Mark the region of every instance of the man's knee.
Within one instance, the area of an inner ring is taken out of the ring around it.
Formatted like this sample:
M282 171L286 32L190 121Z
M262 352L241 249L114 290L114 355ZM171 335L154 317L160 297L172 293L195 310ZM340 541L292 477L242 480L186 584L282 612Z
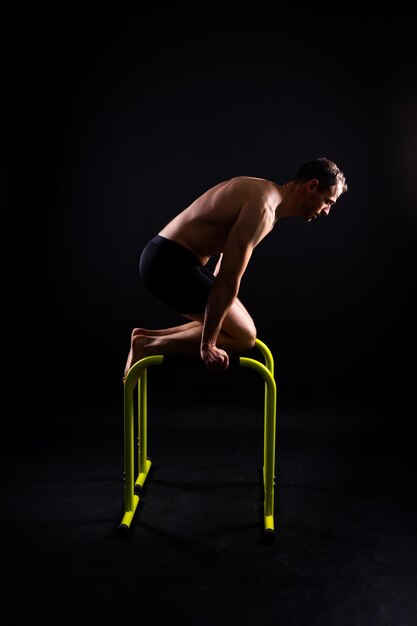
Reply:
M252 319L246 311L242 314L242 307L233 311L226 318L221 329L232 339L237 351L244 351L249 350L254 347L257 335L257 329Z
M254 347L257 335L257 329L253 323L249 323L244 329L241 335L240 340L241 345L240 349L243 351L249 350Z

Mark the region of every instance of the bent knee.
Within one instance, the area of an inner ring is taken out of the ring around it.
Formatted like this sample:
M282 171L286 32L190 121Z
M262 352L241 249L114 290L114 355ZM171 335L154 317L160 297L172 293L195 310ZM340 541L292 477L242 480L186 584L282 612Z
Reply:
M243 350L248 350L252 349L255 345L256 339L256 332L255 334L247 335L249 336L245 337L244 343Z
M244 351L249 350L254 347L257 336L257 329L251 317L247 314L243 315L239 307L226 317L222 327L223 332L229 337L237 351Z
M256 339L257 335L257 331L255 325L251 324L251 325L247 326L240 335L238 341L239 345L239 349L243 351L249 350L255 346Z

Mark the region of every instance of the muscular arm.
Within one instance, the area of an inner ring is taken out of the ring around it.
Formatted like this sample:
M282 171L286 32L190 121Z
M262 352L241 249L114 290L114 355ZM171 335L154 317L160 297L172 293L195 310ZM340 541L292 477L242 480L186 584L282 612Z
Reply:
M238 295L241 279L246 269L254 248L270 229L273 223L272 214L268 207L252 201L241 208L239 215L228 236L224 249L219 270L211 290L206 309L201 344L201 356L207 367L228 366L228 358L225 352L217 348L216 343L223 322L231 305Z

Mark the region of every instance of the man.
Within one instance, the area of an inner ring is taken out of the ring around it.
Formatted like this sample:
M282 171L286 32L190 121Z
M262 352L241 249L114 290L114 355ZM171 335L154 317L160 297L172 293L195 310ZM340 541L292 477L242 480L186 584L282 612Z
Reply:
M300 217L309 222L321 215L328 215L331 207L347 189L346 178L334 162L322 157L302 164L292 181L279 184L260 178L240 176L221 182L204 193L168 223L145 247L140 258L140 272L142 280L149 290L189 321L179 326L158 330L135 328L131 336L131 345L125 368L125 376L134 363L145 356L156 354L200 355L207 368L212 371L226 369L230 363L228 354L248 350L254 346L257 331L253 320L238 298L240 283L254 249L265 236L269 234L278 220L285 217ZM213 274L205 267L211 257L220 255Z

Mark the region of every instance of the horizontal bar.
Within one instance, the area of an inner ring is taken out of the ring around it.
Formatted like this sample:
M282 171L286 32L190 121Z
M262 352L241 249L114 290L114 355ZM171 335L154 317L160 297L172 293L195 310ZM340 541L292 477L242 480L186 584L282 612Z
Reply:
M206 370L207 368L205 364L199 356L195 356L181 355L176 354L174 355L165 355L163 359L163 366L175 366L190 367L197 368L202 370ZM229 355L229 368L226 370L221 370L222 372L226 372L233 368L234 369L240 365L239 356L233 355Z

